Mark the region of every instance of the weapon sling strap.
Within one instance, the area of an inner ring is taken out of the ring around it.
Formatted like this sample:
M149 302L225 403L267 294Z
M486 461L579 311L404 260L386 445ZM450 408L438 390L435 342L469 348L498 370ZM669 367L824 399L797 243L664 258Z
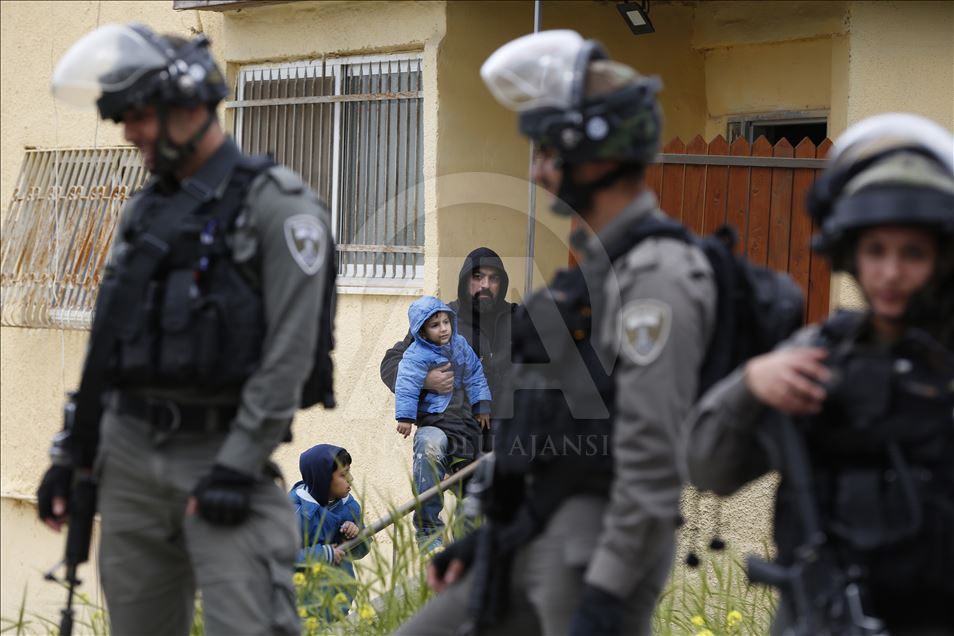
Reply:
M232 172L241 156L236 147L233 152L225 152L207 162L208 168L199 175L182 181L180 188L165 204L165 216L162 223L154 223L138 236L131 248L112 292L99 295L96 303L89 345L76 398L76 424L71 436L75 463L78 467L87 468L92 465L97 445L103 394L107 388L106 371L119 334L132 317L148 283L160 263L169 252L182 221L213 199L219 186Z

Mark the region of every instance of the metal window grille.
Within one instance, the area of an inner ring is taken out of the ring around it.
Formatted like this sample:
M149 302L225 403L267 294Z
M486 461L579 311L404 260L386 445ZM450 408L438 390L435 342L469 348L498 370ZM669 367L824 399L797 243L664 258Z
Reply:
M3 225L3 239L0 245L0 315L4 326L88 329L102 273L122 205L145 181L147 173L135 147L60 150L28 150Z
M234 136L245 152L269 154L300 174L306 183L330 206L338 249L338 268L342 283L398 285L419 282L423 278L424 240L423 154L421 60L418 54L355 57L242 67L238 73L236 99L225 106L235 110Z

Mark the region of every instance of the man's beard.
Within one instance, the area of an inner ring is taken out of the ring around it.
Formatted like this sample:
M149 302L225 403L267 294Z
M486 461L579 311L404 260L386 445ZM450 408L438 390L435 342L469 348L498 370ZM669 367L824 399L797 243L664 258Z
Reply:
M473 307L477 312L482 314L490 312L495 307L495 298L490 294L489 294L479 292L473 296Z

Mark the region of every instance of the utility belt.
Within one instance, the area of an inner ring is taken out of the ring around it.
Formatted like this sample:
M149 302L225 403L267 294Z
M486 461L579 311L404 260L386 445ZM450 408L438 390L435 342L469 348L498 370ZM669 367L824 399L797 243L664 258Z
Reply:
M114 402L117 414L135 417L147 421L155 432L169 435L177 433L215 433L228 431L237 412L237 406L215 406L182 404L166 398L150 397L143 397L124 392L118 392Z

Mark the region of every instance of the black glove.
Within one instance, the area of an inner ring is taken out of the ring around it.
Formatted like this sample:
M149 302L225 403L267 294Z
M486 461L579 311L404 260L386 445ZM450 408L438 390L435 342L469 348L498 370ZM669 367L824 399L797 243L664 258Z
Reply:
M595 586L585 584L580 604L571 621L570 636L618 636L622 634L625 614L625 604L623 600Z
M56 520L62 519L53 513L53 498L62 497L67 501L67 507L73 479L73 471L72 467L60 465L51 465L44 475L37 492L39 518L43 520L51 519Z
M209 523L220 525L236 525L242 523L248 516L251 506L251 490L256 480L251 476L221 465L215 464L208 475L200 479L192 494L196 497L198 514Z
M450 544L443 550L434 556L431 562L435 567L440 578L442 579L451 561L455 560L459 560L463 562L465 569L469 569L474 559L476 552L478 537L481 533L486 531L483 527L478 529L461 539Z

